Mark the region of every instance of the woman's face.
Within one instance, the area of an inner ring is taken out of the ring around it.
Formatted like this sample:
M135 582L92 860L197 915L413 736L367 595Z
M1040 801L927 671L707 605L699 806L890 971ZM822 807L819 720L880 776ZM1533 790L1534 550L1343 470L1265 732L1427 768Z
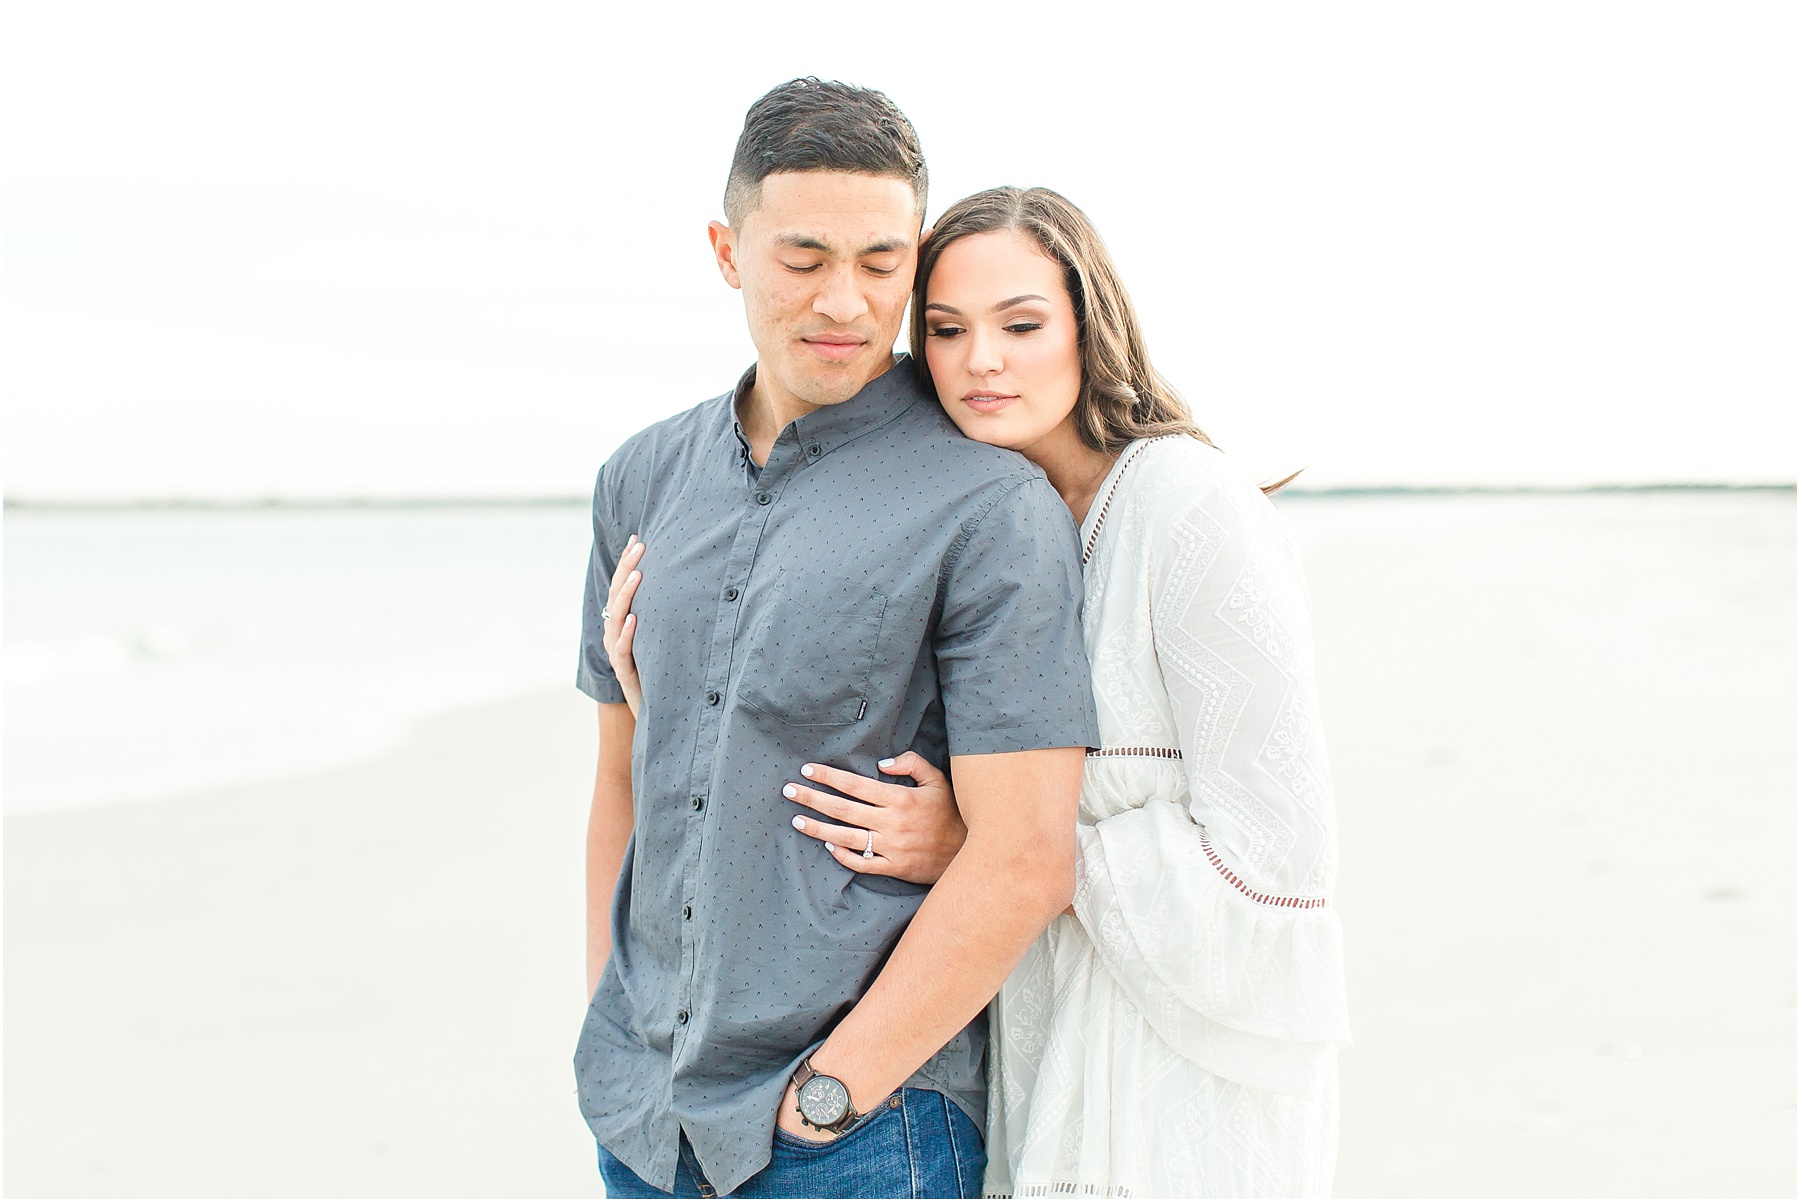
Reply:
M925 293L926 360L941 403L960 430L971 439L1028 453L1063 426L1073 434L1072 412L1082 384L1076 319L1060 266L1024 234L1008 230L965 236L946 248L936 262Z

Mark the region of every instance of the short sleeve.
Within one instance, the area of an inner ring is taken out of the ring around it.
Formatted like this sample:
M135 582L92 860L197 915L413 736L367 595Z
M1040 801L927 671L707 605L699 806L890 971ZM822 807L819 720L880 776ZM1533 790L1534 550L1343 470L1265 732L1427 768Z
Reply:
M1015 484L965 527L947 559L944 599L934 643L950 755L989 754L1056 747L1097 745L1098 729L1080 623L1081 577L1077 534L1064 504L1046 480L1034 475Z
M579 690L597 702L615 704L625 703L625 695L612 669L604 645L604 621L601 615L605 606L611 578L621 550L608 489L608 463L597 476L592 512L593 540L590 552L582 613L580 651L576 684Z

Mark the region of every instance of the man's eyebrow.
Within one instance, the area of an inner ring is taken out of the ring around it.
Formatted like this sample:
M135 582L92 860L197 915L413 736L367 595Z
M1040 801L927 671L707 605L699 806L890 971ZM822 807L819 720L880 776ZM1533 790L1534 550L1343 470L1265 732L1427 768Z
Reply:
M798 234L784 234L777 237L777 242L781 245L789 248L827 253L831 253L832 248L816 238Z
M794 233L779 235L776 242L784 247L826 254L835 253L833 248L815 237ZM911 240L903 238L889 238L867 245L855 253L857 257L904 252L912 246Z

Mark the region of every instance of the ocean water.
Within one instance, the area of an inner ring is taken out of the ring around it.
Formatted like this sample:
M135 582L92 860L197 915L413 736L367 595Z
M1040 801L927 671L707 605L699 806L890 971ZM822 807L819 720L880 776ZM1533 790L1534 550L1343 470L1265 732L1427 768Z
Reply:
M573 687L589 528L585 506L451 509L8 511L5 518L5 807L7 814L151 799L329 769L380 754L430 714L562 685Z
M7 511L5 519L5 807L8 814L154 799L328 769L379 755L430 714L550 688L572 688L589 530L583 505L504 508ZM1326 691L1353 697L1370 688L1370 669L1348 670L1370 636L1392 643L1383 673L1479 643L1496 658L1473 665L1469 689L1526 689L1508 673L1536 651L1511 645L1526 626L1581 635L1562 656L1569 670L1622 636L1630 622L1646 623L1636 642L1611 648L1604 672L1656 672L1653 647L1700 640L1721 680L1751 673L1772 652L1793 672L1794 495L1792 492L1342 497L1292 493L1279 502L1309 564ZM1746 631L1788 629L1785 652ZM1417 613L1412 625L1388 631L1396 604Z

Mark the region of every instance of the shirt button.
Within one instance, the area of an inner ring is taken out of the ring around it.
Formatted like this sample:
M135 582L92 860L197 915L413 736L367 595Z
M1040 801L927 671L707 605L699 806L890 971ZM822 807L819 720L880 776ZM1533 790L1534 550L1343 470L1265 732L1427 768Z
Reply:
M682 912L684 920L692 920L692 909L691 905L684 905Z
M822 454L822 445L815 443L807 446L807 454L812 457L816 457Z
M768 492L758 492L755 499L759 505L767 505L771 503L772 497Z
M705 797L702 795L697 795L691 798L691 806L694 811L699 811L703 809L705 802Z
M739 590L734 586L726 589L724 595L725 599L729 602L735 602L739 596Z
M717 705L720 700L720 694L716 691L709 690L705 695L705 700L708 706L712 706Z
M685 1010L680 1010L676 1016L676 1020L679 1025L686 1025L689 1020L689 1012Z

